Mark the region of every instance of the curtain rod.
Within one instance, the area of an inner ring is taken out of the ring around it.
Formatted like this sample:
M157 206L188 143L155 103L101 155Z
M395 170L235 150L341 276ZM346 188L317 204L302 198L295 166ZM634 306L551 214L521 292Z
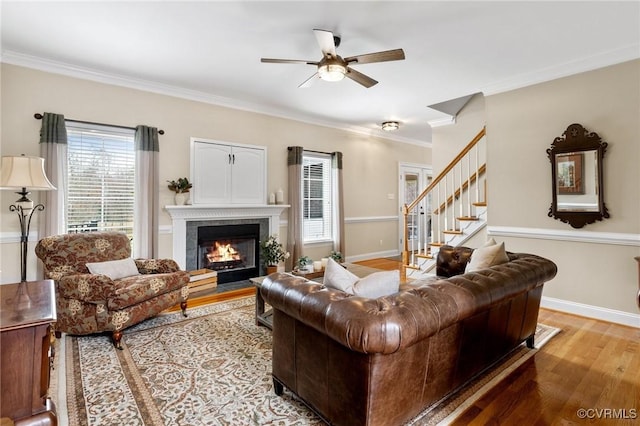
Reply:
M75 120L71 119L67 119L65 120L84 124L107 126L119 128L131 130L135 130L135 128L126 126L114 125L100 123L85 121ZM39 113L35 113L33 117L39 120L43 118L43 115ZM164 130L158 130L158 134L163 135L165 134Z
M319 151L306 149L303 148L304 151L308 152L322 154L331 155L334 153L328 152ZM292 147L287 147L287 150L290 151L292 150Z

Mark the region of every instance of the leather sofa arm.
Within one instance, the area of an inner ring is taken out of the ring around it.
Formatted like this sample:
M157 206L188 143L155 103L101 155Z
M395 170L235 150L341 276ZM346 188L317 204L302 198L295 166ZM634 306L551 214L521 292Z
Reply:
M108 276L99 274L70 274L62 277L56 281L57 291L66 298L79 300L90 303L105 303L109 294L114 287L114 283Z
M177 263L172 259L135 259L136 266L141 274L152 274L169 273L176 272L181 270Z

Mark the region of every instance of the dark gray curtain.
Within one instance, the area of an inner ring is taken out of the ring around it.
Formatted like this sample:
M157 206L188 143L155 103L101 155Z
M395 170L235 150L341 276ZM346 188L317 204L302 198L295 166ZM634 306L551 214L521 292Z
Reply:
M339 252L343 255L343 259L346 260L344 230L344 213L343 190L343 163L342 158L343 156L341 152L332 152L332 167L334 182L335 182L334 186L335 190L333 200L334 209L333 213L333 250Z
M158 254L159 208L159 141L157 128L140 125L136 127L135 136L136 164L134 214L134 233L133 250L134 258L156 258Z
M290 207L288 211L288 220L287 251L291 254L285 263L286 270L292 270L298 258L303 255L302 205L302 192L301 188L302 182L302 176L303 148L298 146L288 147L288 194Z
M44 191L39 194L40 202L46 207L39 221L38 234L39 239L52 235L58 235L64 233L66 229L66 212L67 172L67 133L64 115L45 112L43 116L40 134L40 156L45 159L44 165L46 175L57 190L49 191Z

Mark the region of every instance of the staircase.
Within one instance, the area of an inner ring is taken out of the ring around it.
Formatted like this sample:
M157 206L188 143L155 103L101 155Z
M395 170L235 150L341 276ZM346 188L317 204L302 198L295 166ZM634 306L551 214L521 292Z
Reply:
M486 226L486 137L484 127L429 185L414 201L403 206L404 226L401 278L403 282L409 279L416 279L431 272L435 268L437 252L442 245L461 245ZM424 205L429 213L427 221L423 220Z

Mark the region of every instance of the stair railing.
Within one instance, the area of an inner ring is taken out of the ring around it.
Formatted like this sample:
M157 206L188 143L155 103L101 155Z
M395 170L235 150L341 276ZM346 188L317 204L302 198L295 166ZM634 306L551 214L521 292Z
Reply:
M431 258L431 247L438 247L445 244L447 235L455 235L463 233L459 226L460 221L477 220L472 213L472 205L485 205L484 201L481 201L481 183L486 187L486 181L481 182L481 177L486 173L486 164L481 164L483 152L479 142L485 139L487 129L483 128L410 204L405 204L402 209L404 223L401 277L402 281L406 281L407 269L419 269L418 262L420 258ZM416 222L422 212L419 211L422 202L430 196L430 202L437 207L432 209L428 226L420 226L421 221ZM486 196L483 188L482 197Z

